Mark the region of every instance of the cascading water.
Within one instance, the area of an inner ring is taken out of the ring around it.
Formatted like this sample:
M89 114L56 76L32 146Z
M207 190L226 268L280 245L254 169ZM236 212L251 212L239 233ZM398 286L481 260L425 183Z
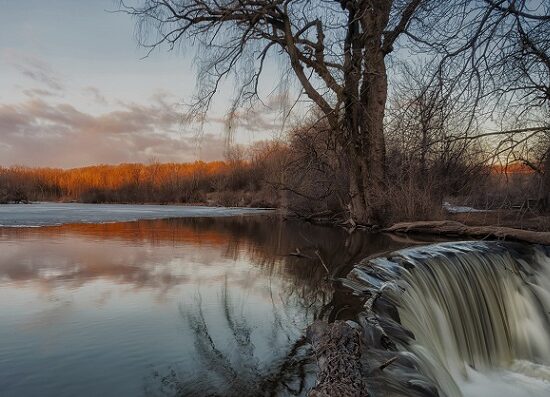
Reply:
M441 395L450 397L491 396L507 397L550 396L550 251L545 247L495 242L462 242L440 244L400 251L388 257L371 260L357 267L351 274L352 286L365 285L372 296L381 296L397 308L398 320L402 327L415 336L405 340L401 338L396 341L398 349L413 356L421 373L433 381Z

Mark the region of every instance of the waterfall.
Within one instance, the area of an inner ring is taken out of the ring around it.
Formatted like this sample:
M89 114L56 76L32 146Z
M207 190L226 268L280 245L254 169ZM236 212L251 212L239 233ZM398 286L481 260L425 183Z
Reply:
M414 356L422 373L434 382L440 395L452 397L485 395L503 397L550 396L550 251L546 247L496 242L461 242L438 244L399 251L387 257L370 260L357 267L352 273L350 285L382 296L397 308L399 324L415 336L405 340L397 340L398 348Z

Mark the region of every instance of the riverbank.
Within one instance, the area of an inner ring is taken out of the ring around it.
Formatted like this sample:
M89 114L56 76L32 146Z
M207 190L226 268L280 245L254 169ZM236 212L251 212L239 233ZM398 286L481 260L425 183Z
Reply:
M493 239L531 243L537 244L550 245L550 232L527 230L509 227L497 226L470 226L456 221L448 220L442 221L428 221L408 222L398 223L388 228L383 229L384 232L397 233L423 234L452 237L463 237L479 239Z

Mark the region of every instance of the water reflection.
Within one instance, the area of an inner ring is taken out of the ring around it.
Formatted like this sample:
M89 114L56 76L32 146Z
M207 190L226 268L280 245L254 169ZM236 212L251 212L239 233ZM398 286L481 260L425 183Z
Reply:
M152 382L153 388L146 391L151 395L207 395L244 396L303 395L308 388L306 373L313 373L313 363L305 342L305 338L296 334L296 322L285 306L277 305L274 299L271 313L264 313L264 320L270 319L270 324L263 323L262 327L270 327L270 333L263 336L262 340L254 340L254 334L259 325L251 323L250 319L231 297L228 286L224 285L220 299L223 315L223 326L229 337L222 342L213 335L217 332L209 323L199 295L195 307L188 309L179 308L182 318L192 330L194 335L194 344L201 370L193 376L189 376L189 371L180 371L173 366L163 374L155 373L158 382ZM270 359L262 360L262 346L258 346L258 342L269 347ZM264 365L266 360L270 365Z
M410 242L397 242L384 235L373 236L289 221L270 216L246 216L231 218L195 218L92 225L68 225L42 228L0 229L0 350L0 389L7 395L181 395L302 395L308 387L305 375L310 364L302 337L303 329L316 318L344 318L354 315L357 303L328 279L346 274L353 263L371 254L400 248Z

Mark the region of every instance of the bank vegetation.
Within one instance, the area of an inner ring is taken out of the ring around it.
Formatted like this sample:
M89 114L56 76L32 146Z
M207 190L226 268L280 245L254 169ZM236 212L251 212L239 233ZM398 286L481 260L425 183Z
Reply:
M329 126L318 122L315 114L309 119L294 127L283 140L258 143L248 148L236 147L228 151L225 160L212 162L99 165L73 169L33 168L17 166L0 168L0 202L71 201L90 203L167 203L282 208L289 214L313 220L353 226L348 206L349 174L337 142L333 138ZM550 212L550 149L550 135L539 134L522 147L515 145L505 157L495 155L495 142L489 139L475 140L459 139L449 124L428 127L411 123L417 116L395 113L388 123L388 166L384 210L389 223L409 221L451 219L474 224L497 224L543 230L547 224L546 217ZM529 219L544 219L537 224Z

